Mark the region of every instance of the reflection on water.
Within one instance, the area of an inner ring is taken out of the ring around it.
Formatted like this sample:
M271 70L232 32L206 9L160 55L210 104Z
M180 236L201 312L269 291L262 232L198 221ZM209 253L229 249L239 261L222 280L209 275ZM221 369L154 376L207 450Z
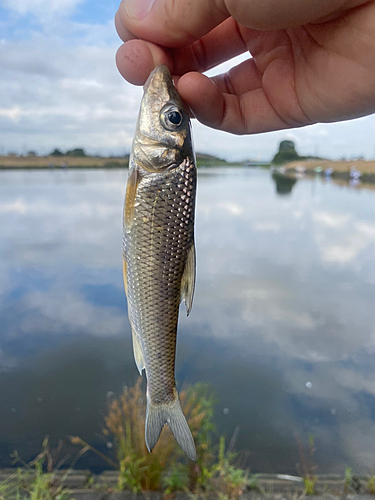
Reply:
M198 276L193 310L188 319L181 313L176 374L179 384L210 381L220 398L215 417L219 432L230 436L239 424L238 450L248 450L248 463L254 471L294 472L299 459L295 435L305 440L313 433L317 449L314 459L319 472L343 472L345 465L367 473L375 464L375 220L375 193L365 189L360 191L317 180L299 180L288 196L278 196L269 171L235 169L199 172L196 236ZM13 448L26 460L37 454L43 436L49 433L51 442L67 435L78 435L100 447L98 438L108 393L119 394L124 384L133 384L138 374L133 359L121 271L121 214L127 172L123 171L4 172L0 172L0 466L8 466ZM106 465L88 455L79 465L100 469Z
M277 194L282 195L287 195L291 194L293 187L296 183L298 178L287 175L281 174L276 171L272 172L272 177L275 183L276 189Z

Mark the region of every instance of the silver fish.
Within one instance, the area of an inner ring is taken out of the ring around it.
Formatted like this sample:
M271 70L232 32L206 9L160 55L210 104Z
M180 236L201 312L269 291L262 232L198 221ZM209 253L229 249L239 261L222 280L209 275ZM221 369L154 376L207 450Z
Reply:
M128 311L132 332L134 356L139 372L145 369L147 380L147 407L145 437L149 452L155 446L164 425L168 424L179 445L190 459L196 460L196 452L193 437L181 408L175 384L175 358L177 327L180 301L185 300L188 315L191 309L195 283L194 215L195 211L196 169L190 129L190 121L181 99L173 83L169 70L163 65L154 69L145 85L130 157L129 172L125 199L123 231L123 265L125 289L128 302Z

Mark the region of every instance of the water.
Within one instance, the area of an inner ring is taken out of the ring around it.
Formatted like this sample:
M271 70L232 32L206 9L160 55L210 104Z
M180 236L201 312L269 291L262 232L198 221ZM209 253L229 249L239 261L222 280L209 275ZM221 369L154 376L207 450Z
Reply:
M313 435L316 451L313 458L317 473L340 472L350 465L357 472L373 471L375 464L375 191L345 187L306 178L286 185L264 170L206 170L199 173L196 228L197 282L192 314L187 319L182 309L178 337L177 378L179 383L210 382L219 396L215 419L219 431L230 439L236 427L240 428L235 448L247 451L246 460L252 471L294 473L300 458L297 441L307 444L309 435ZM0 171L0 466L9 466L14 448L27 461L39 452L42 439L48 433L52 446L67 435L78 435L103 450L99 436L108 397L136 380L121 272L121 223L126 171L89 171ZM88 453L76 465L99 470L107 465Z

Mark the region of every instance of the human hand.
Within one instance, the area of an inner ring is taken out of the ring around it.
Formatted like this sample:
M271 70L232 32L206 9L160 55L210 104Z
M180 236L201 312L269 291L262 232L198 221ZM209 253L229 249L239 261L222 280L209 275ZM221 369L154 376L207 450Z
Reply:
M354 118L375 112L375 1L353 0L327 0L320 2L311 0L236 0L122 0L115 19L118 34L125 43L119 48L116 58L119 71L130 83L142 85L155 65L165 64L174 76L179 93L199 121L211 127L238 134L255 133L301 126L318 122L331 122ZM224 74L209 78L201 73L245 51L249 51L252 57Z

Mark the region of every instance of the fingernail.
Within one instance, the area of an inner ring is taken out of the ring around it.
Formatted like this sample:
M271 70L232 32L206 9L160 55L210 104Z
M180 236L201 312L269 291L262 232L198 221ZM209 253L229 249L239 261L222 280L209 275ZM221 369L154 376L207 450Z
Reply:
M151 8L155 0L124 0L124 6L126 11L129 16L140 20L144 19L147 15Z

